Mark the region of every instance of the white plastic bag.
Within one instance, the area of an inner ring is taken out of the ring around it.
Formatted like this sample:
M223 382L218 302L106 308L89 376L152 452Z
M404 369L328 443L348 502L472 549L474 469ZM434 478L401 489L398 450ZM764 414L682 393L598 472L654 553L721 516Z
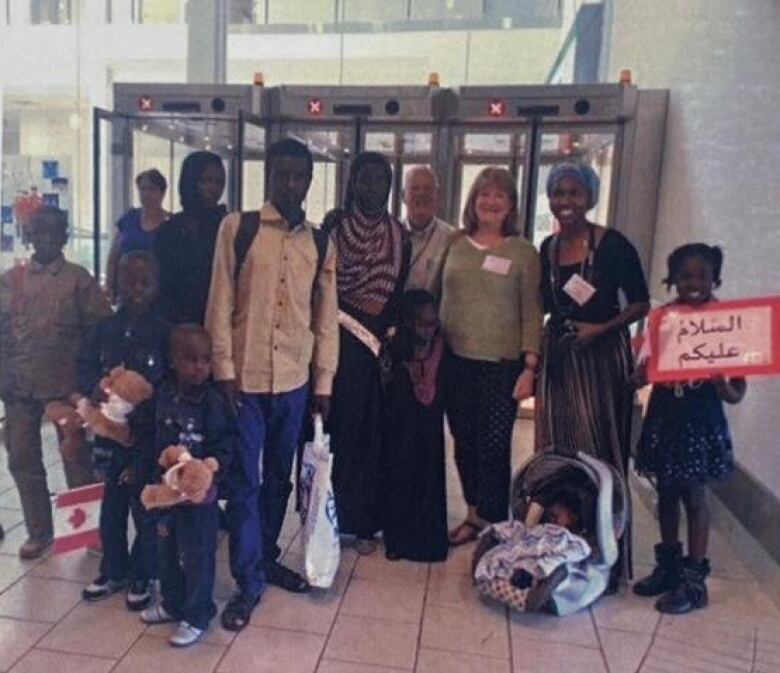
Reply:
M322 417L317 415L314 420L314 440L305 444L299 480L300 498L300 515L302 520L305 549L305 561L304 568L307 581L314 587L329 588L332 584L340 563L340 547L336 508L331 479L333 457L329 447L329 436L324 434Z

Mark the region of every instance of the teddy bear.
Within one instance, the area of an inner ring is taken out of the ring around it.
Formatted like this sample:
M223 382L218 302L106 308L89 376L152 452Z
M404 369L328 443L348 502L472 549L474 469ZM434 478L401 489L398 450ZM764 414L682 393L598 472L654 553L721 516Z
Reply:
M164 508L184 503L197 504L203 503L209 496L212 489L215 474L219 468L218 461L212 457L202 459L194 458L183 445L173 445L164 449L158 462L166 471L163 476L162 483L145 486L140 497L143 504L147 509Z
M153 388L140 373L120 367L112 368L109 374L100 381L99 386L106 394L106 399L96 407L87 397L80 397L76 403L76 411L83 419L85 425L91 428L96 435L110 439L126 447L131 447L133 442L127 418L136 406L152 397Z

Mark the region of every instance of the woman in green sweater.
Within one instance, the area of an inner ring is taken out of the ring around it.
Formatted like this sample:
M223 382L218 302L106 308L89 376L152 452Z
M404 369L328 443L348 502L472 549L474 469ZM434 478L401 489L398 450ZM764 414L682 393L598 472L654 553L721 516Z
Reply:
M450 533L451 545L460 545L474 540L486 524L507 519L509 497L511 437L518 401L532 397L541 338L542 308L540 297L540 259L534 247L516 232L518 195L513 176L505 169L490 166L479 174L471 188L463 215L464 229L455 233L441 260L434 290L440 298L440 316L444 335L449 349L445 390L448 420L455 440L455 457L468 510L465 520Z

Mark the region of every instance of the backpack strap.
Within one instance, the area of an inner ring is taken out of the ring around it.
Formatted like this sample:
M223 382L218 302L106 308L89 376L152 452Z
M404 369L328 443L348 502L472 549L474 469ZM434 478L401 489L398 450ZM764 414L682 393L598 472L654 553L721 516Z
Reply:
M260 224L260 215L259 211L241 212L239 226L234 241L235 266L234 271L234 282L237 283L241 269L254 239L257 234Z

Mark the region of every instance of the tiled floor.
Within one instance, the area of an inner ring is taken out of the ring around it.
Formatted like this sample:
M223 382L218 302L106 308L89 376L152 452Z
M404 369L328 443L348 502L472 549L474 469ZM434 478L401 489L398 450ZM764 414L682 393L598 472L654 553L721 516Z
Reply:
M398 673L405 670L420 673L698 673L780 673L780 614L729 549L728 541L714 536L712 547L714 574L710 581L711 607L684 617L662 617L652 609L652 601L638 599L629 593L601 599L591 609L563 619L542 615L509 614L501 607L481 601L468 578L470 548L456 549L445 564L431 565L386 561L381 553L362 558L345 548L337 580L331 590L298 597L270 587L249 626L237 637L215 625L202 642L184 651L171 649L166 642L171 626L145 627L123 608L121 595L92 606L79 602L81 587L96 574L98 560L81 552L22 563L15 554L24 537L21 513L4 461L0 471L0 519L8 532L0 548L0 672L27 673L158 673ZM656 526L647 510L640 502L635 503L635 538L638 576L649 570ZM288 564L300 565L302 556L295 518L289 517L283 533ZM232 591L224 541L219 550L217 597L220 607ZM47 450L52 490L63 486L57 456L49 441ZM455 476L450 474L450 516L456 522L463 509ZM520 426L516 454L519 462L529 442L529 427Z

